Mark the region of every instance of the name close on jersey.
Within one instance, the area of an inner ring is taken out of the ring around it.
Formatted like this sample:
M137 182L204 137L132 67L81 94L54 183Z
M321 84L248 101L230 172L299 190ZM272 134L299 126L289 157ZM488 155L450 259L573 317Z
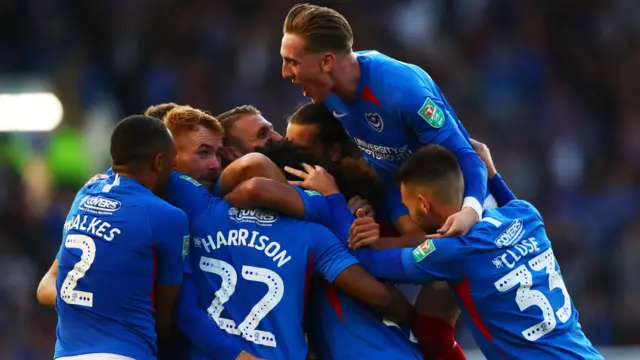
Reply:
M291 256L287 255L287 251L283 249L279 243L271 240L268 236L262 235L257 231L251 231L244 229L232 229L225 235L221 230L216 233L215 239L210 235L204 237L194 237L194 246L197 248L203 248L208 253L214 250L219 249L223 246L246 246L262 252L274 261L279 268L291 260Z
M121 234L121 230L112 226L111 224L107 222L88 215L73 215L69 220L65 222L64 229L65 231L78 230L101 238L107 241L111 241L119 234Z
M496 268L500 268L503 266L507 266L509 268L514 268L519 260L523 258L530 254L535 254L541 251L535 238L536 237L530 237L530 238L522 240L514 244L511 248L504 251L501 255L497 257L492 260L493 264Z
M401 162L407 159L412 153L411 148L410 150L409 145L405 145L401 147L390 147L372 144L369 143L354 136L354 140L359 149L365 154L374 158L377 160L383 160L393 162Z

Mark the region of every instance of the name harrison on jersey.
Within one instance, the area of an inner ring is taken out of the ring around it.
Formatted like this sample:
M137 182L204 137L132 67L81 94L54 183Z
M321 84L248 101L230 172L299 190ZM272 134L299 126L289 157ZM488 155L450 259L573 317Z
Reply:
M263 252L275 262L279 268L291 260L291 256L287 254L287 250L281 249L281 245L275 241L271 241L269 237L261 234L257 231L251 231L251 235L247 229L231 229L226 236L222 231L217 231L215 240L211 235L207 235L205 238L193 236L194 247L199 248L204 247L205 252L209 253L213 250L219 249L223 246L247 246Z

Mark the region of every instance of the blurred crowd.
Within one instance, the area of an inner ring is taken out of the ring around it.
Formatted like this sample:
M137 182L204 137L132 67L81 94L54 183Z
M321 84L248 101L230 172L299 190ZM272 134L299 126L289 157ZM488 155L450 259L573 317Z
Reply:
M595 345L640 344L640 245L640 69L640 3L633 0L533 0L529 1L489 0L328 0L322 3L344 13L354 29L356 50L375 49L396 58L422 66L439 85L471 135L489 145L499 170L517 195L537 205L544 217L568 288L580 312L580 322ZM62 125L52 133L0 133L0 359L50 359L55 339L56 312L35 305L35 286L57 254L64 219L73 196L85 179L109 166L108 141L113 124L126 115L142 112L149 105L172 101L219 113L241 104L255 104L281 132L288 116L303 99L299 89L281 78L279 50L282 22L293 0L84 0L4 0L0 2L0 93L25 83L47 87L61 99L65 113ZM461 323L458 338L464 349L475 346Z

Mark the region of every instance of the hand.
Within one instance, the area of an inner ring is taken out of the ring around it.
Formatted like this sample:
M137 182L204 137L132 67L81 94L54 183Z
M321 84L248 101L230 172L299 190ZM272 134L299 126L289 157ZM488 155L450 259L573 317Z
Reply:
M85 186L95 181L96 181L108 178L109 176L105 174L97 174L95 175L87 181L84 185Z
M375 221L373 217L369 217L365 215L365 211L363 209L359 209L355 212L357 217L350 229L350 235L348 247L356 250L362 247L375 244L380 238L380 226Z
M439 238L460 236L468 233L472 226L476 224L479 220L477 212L472 207L464 207L461 211L450 216L442 227L438 229L436 234L425 235L425 238Z
M333 176L320 166L313 167L304 163L302 165L304 171L288 167L288 166L283 169L288 173L303 179L303 181L288 181L292 185L299 186L305 189L318 191L320 193L325 196L336 194L340 192L336 184Z
M349 200L347 204L352 213L355 214L358 209L363 209L366 216L374 218L375 216L375 212L372 206L367 200L362 198L358 196L354 196Z
M260 358L258 358L247 352L243 350L239 354L236 358L236 360L264 360L266 359Z
M486 144L485 144L473 139L470 139L472 146L474 150L485 164L487 168L488 174L489 179L496 175L497 171L493 162L489 149Z
M228 163L230 163L234 161L243 156L243 155L240 150L233 146L226 146L221 149L220 150L221 157Z

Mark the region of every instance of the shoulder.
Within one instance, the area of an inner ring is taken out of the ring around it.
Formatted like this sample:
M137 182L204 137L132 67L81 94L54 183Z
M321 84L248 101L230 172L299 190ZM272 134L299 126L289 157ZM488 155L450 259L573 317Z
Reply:
M527 202L522 200L514 200L500 208L488 210L484 211L482 220L472 228L468 236L475 239L481 239L494 242L497 247L502 247L509 246L519 241L532 227L536 227L541 224L540 214L534 206Z
M188 222L185 212L163 200L163 199L156 197L149 197L144 205L144 209L149 217L151 223L160 226L165 227L169 225L179 224Z

